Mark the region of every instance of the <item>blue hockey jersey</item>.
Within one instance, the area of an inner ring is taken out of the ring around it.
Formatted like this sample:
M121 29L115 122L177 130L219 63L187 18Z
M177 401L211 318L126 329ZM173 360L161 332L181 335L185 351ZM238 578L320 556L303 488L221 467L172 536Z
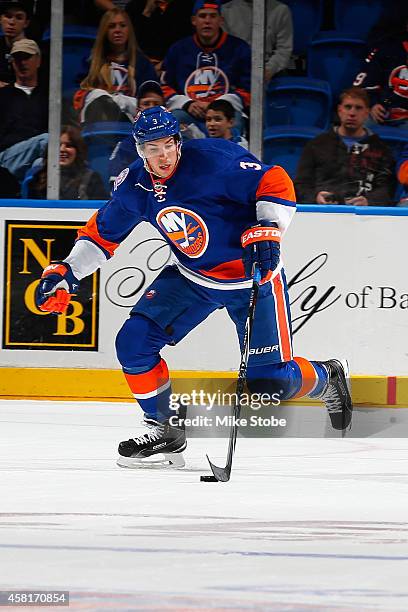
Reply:
M251 60L250 47L245 41L222 32L214 48L205 48L201 46L197 35L185 38L172 45L165 58L163 66L162 85L167 107L171 110L180 109L188 102L194 100L200 100L208 103L218 98L224 99L230 102L236 110L242 111L243 108L249 106L250 98L250 82Z
M86 262L82 265L80 256L67 258L79 279L90 272L90 258L95 260L94 269L113 254L116 248L141 221L149 221L170 245L181 273L199 284L225 289L247 287L242 260L241 233L260 219L274 221L284 232L295 211L295 196L292 181L281 167L264 165L250 153L232 142L220 139L190 140L183 145L180 160L174 173L166 179L158 179L151 176L140 159L124 170L117 178L111 200L98 211L79 232L79 241L90 241L95 248L94 256L87 245Z
M386 121L401 120L408 120L408 35L404 35L403 39L385 42L377 49L372 49L365 60L365 65L362 71L356 77L353 85L366 88L370 96L371 105L381 103L389 113Z

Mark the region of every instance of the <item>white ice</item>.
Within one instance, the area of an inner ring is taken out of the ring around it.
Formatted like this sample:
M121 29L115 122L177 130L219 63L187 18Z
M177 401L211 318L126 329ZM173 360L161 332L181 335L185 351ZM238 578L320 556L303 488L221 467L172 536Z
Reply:
M139 415L135 405L79 402L11 401L0 401L0 589L70 590L70 610L180 610L366 611L408 611L408 437L396 437L399 428L383 437L239 439L230 483L200 483L199 475L208 472L205 453L222 464L226 439L191 439L185 455L187 465L184 471L134 470L119 469L115 464L117 442L139 433Z

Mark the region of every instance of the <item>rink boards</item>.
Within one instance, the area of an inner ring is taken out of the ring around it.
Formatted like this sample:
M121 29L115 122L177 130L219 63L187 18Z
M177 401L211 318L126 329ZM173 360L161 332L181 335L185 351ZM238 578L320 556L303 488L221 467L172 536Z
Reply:
M2 261L0 272L1 308L0 395L76 397L130 397L118 369L114 348L114 339L130 309L159 271L170 260L170 250L159 234L145 222L130 235L100 272L86 280L67 317L52 317L36 310L33 298L35 286L42 269L52 259L63 258L69 252L78 227L93 214L94 208L82 209L79 202L57 202L57 207L49 208L46 202L3 201L0 210L0 249ZM404 405L408 404L408 357L406 347L408 324L408 283L405 269L408 217L404 209L299 206L299 211L284 240L283 252L292 308L295 354L310 358L325 359L335 356L348 357L353 377L353 398L358 403ZM217 378L227 384L233 379L240 358L233 325L224 311L217 311L177 346L166 349L163 354L181 386L184 380L194 378L207 385ZM100 203L88 203L96 208Z

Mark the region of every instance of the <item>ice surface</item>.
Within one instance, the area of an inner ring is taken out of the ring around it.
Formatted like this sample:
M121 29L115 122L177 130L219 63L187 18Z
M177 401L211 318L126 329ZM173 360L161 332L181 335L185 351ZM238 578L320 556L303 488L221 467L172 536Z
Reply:
M119 469L115 464L117 442L138 433L140 415L133 404L0 401L0 589L59 589L71 591L71 610L222 610L329 611L408 610L408 438L383 437L332 439L311 438L239 439L230 483L200 483L199 475L209 473L204 454L222 463L226 447L226 439L191 439L185 455L187 466L183 471L133 470Z

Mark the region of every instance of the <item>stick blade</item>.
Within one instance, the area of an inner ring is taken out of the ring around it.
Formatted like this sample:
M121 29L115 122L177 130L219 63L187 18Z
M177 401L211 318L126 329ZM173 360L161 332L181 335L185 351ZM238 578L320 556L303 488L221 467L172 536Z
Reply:
M229 481L231 472L231 466L228 465L224 467L219 467L212 463L208 456L209 455L206 455L211 469L214 476L217 480L218 481L225 482Z

